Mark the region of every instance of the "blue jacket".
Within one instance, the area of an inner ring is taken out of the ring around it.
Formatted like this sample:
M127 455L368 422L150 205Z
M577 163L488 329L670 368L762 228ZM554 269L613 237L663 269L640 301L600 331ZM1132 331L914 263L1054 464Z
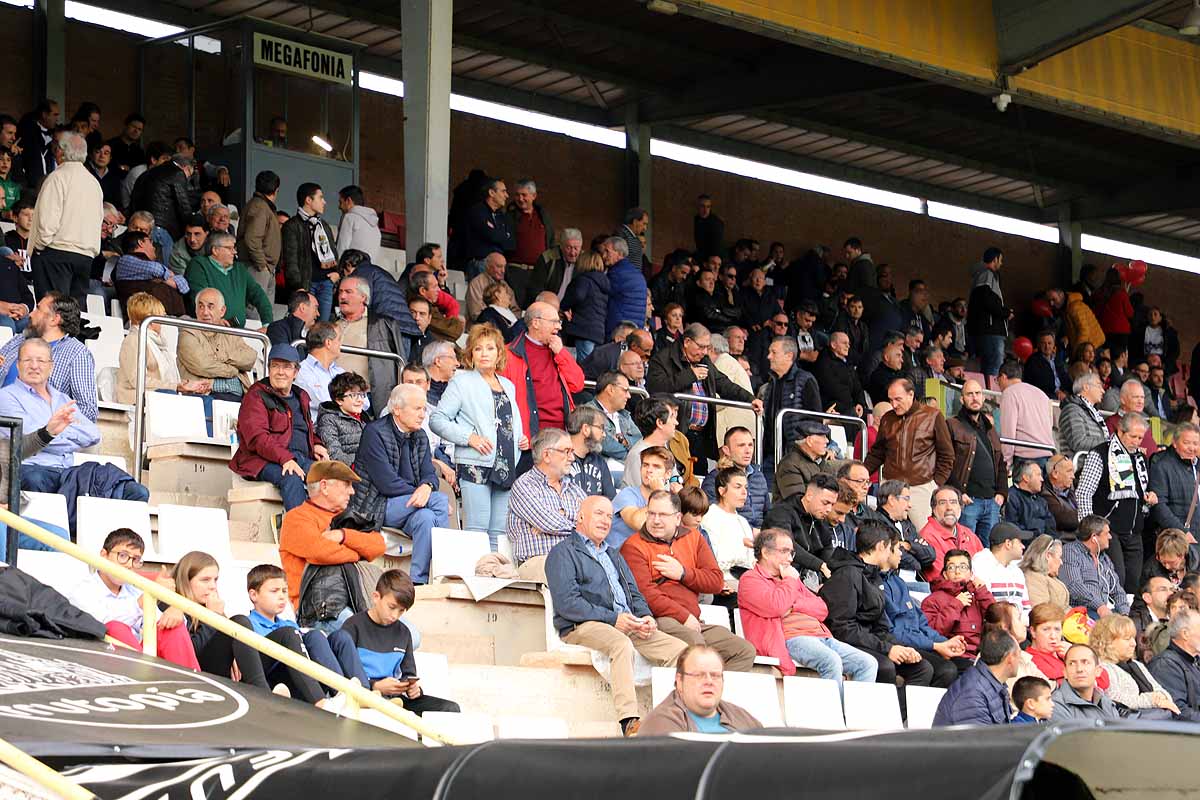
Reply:
M1191 721L1200 721L1200 659L1191 656L1173 642L1150 662L1149 668L1152 675L1172 697L1182 713L1176 719Z
M495 461L495 448L487 456L466 445L470 435L477 433L495 445L497 437L497 422L491 388L476 370L459 369L448 383L430 417L430 429L443 439L454 444L454 463L491 467ZM519 455L518 445L524 430L514 385L506 378L498 376L501 385L510 399L513 417L513 432L512 453Z
M610 298L610 276L602 271L592 271L575 276L567 288L561 304L561 311L572 311L572 318L564 324L562 333L600 344L606 342L606 319Z
M509 216L503 208L494 211L483 201L479 201L467 211L464 241L465 255L468 260L477 260L486 258L491 252L502 252L514 250L515 237L509 223Z
M946 641L946 638L931 627L919 604L913 601L906 583L897 571L884 573L885 613L894 637L900 644L920 650L932 650L935 643Z
M1023 530L1040 534L1044 533L1059 539L1055 520L1044 497L1040 495L1034 495L1013 485L1002 509L1002 518Z
M615 601L605 570L586 549L587 545L581 535L573 534L554 546L547 557L545 567L548 586L554 606L554 625L561 637L583 622L594 621L614 625L617 617L614 607ZM626 563L618 551L608 548L601 557L609 557L617 571L632 614L637 617L653 616Z
M940 702L933 721L935 727L966 724L985 725L1009 724L1011 715L1008 690L1004 684L1000 683L983 662L979 662L963 674L947 691Z
M753 529L763 527L764 517L770 507L770 493L767 481L760 467L752 463L747 467L747 488L748 492L746 502L738 511L741 516L745 517ZM717 503L715 482L717 470L713 470L703 479L702 488L708 496L711 503Z
M620 322L628 320L639 327L643 327L646 319L647 285L641 269L627 259L622 259L608 269L609 292L604 340L609 339L613 331Z
M354 512L368 516L378 525L382 525L387 498L410 496L420 485L429 485L434 492L438 491L439 479L434 469L428 438L422 429L406 435L398 429L392 417L388 415L367 424L363 429L354 465L355 470L363 480L356 488L350 507ZM403 462L400 441L403 436L411 437L408 463Z
M411 315L404 292L399 283L385 269L370 263L362 263L354 271L354 276L366 280L370 287L371 297L370 310L377 315L396 320L399 324L401 334L418 337L422 334Z

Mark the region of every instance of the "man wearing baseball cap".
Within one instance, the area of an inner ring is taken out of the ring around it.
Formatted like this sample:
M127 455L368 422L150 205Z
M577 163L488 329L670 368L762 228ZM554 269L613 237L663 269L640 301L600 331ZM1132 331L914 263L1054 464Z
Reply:
M294 384L302 358L296 348L289 344L276 344L270 350L268 356L268 377L252 385L246 392L240 407L237 426L238 449L230 463L231 470L245 479L268 482L280 489L285 513L303 504L307 498L305 475L315 461L328 459L328 452L315 436L310 417L310 398L304 390Z
M361 560L373 560L383 555L386 545L381 533L342 528L330 530L330 522L346 509L355 491L352 484L361 480L351 467L339 461L327 460L313 462L303 479L307 489L307 500L284 515L279 542L281 565L286 573L289 594L294 608L300 609L299 594L305 567L310 563L325 565L355 563Z
M996 601L1010 603L1021 609L1022 617L1027 621L1031 605L1024 575L1019 566L1026 544L1034 538L1036 534L1021 529L1009 522L1001 522L992 528L990 534L990 547L975 554L972 559L972 572L985 583Z

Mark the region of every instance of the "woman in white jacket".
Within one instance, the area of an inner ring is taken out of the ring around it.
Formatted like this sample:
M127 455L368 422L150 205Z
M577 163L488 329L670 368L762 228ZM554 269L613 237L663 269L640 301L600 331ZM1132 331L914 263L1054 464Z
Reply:
M475 325L470 329L463 359L464 368L456 372L432 413L430 426L434 433L455 445L453 458L460 485L467 529L488 532L492 551L496 550L499 536L505 532L509 492L515 477L520 450L527 449L514 384L497 373L505 366L508 354L500 333L491 325Z

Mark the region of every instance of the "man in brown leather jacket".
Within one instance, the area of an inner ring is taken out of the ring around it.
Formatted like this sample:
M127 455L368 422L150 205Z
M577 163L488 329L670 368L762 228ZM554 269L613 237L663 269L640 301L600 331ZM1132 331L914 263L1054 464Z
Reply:
M1000 515L1008 494L1007 470L998 433L984 407L983 388L977 380L966 380L962 390L962 407L957 415L947 420L953 444L955 457L949 483L963 493L963 508L959 523L970 529L988 547L990 529L1000 521Z
M877 437L864 462L870 473L882 467L882 478L903 480L909 484L912 502L908 518L919 528L924 525L931 513L931 500L934 490L949 479L955 460L954 448L948 426L941 412L930 406L915 403L915 386L909 378L897 378L887 386L888 400L893 409L879 421Z

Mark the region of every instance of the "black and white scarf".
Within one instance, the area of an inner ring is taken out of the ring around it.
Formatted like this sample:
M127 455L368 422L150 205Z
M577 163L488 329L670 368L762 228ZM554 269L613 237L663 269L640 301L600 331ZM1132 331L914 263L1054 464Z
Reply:
M1114 501L1128 499L1140 499L1143 491L1148 484L1148 470L1145 458L1137 451L1130 453L1125 449L1118 436L1114 435L1109 442L1107 457L1107 463L1109 483L1109 499Z

